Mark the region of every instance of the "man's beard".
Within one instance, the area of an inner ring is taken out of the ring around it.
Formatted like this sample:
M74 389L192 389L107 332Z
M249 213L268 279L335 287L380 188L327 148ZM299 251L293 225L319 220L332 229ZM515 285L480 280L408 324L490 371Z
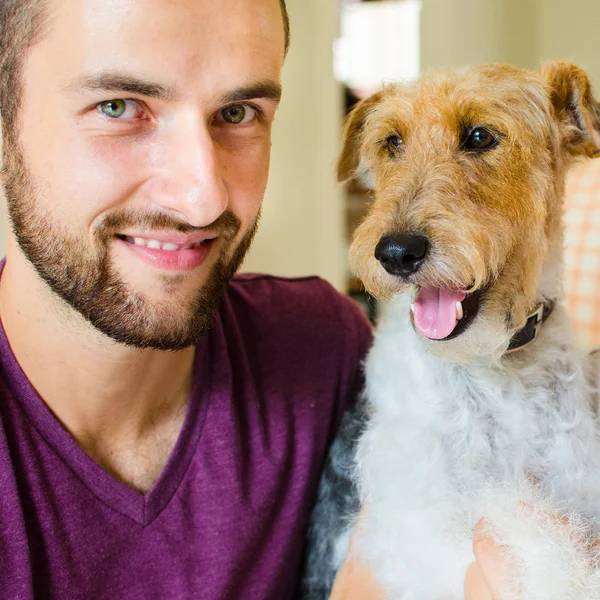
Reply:
M233 242L241 226L239 219L228 210L208 228L196 228L176 220L168 214L123 210L114 212L104 219L94 234L96 248L91 248L85 239L78 237L52 219L52 213L43 211L37 206L35 189L17 141L9 133L4 140L5 195L15 237L22 251L42 279L64 302L77 311L98 330L116 341L133 347L175 351L194 345L211 326L217 309L231 279L240 266L250 247L258 225L258 217L236 247ZM112 262L109 249L117 234L133 227L140 230L171 229L186 233L208 230L219 234L220 255L210 272L206 281L194 297L182 306L177 294L177 284L187 275L173 275L163 282L167 295L170 289L174 297L153 302L132 290L120 276Z

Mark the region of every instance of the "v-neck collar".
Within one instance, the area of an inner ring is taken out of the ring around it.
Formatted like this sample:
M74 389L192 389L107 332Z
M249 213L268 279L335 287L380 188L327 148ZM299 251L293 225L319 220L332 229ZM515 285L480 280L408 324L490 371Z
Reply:
M22 408L30 422L52 450L82 483L85 487L108 507L130 518L145 527L154 521L167 506L179 487L193 457L200 438L208 406L212 384L210 370L204 367L211 362L208 354L211 350L210 333L197 345L194 363L194 377L189 401L184 422L176 443L160 476L148 493L142 494L129 487L106 472L83 450L55 416L37 392L21 368L11 348L2 324L0 322L0 353L7 386Z

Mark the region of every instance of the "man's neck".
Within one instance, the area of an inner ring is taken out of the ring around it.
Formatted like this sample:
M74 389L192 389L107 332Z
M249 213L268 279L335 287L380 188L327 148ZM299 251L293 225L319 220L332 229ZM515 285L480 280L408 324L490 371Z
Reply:
M88 454L109 472L133 487L146 491L158 476L174 445L183 422L191 388L193 374L194 348L172 353L148 349L140 350L116 343L97 331L80 316L64 305L34 273L30 264L18 253L13 252L7 261L0 283L0 315L11 347L22 369L48 407ZM135 457L143 455L149 448L155 448L158 438L164 442L149 464L136 465ZM142 484L137 470L144 471Z

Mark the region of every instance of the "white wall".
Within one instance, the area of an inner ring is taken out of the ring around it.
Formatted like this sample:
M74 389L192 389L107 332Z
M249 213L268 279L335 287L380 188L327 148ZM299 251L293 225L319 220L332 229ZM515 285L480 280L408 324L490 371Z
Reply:
M565 59L573 61L586 70L590 76L596 90L596 98L600 98L600 0L536 0L538 17L538 52L541 60L554 59Z
M422 65L427 66L463 65L496 62L509 62L525 68L535 67L537 60L537 35L536 0L424 0L422 15Z
M600 0L494 0L424 0L422 14L422 66L427 67L473 64L491 62L508 62L524 68L537 68L542 61L553 59L565 59L575 61L587 70L596 87L600 87L600 52L597 47L600 36Z
M244 270L264 271L284 276L320 275L340 289L344 289L346 264L345 215L342 193L335 180L335 163L338 151L342 118L342 89L333 78L333 43L338 36L339 20L337 0L287 0L292 26L292 44L284 69L284 98L275 123L271 176L265 200L262 221L254 246L244 265Z

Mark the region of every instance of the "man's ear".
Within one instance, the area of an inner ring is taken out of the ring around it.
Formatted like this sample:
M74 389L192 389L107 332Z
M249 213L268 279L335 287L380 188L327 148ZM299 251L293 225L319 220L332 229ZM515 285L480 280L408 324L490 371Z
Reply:
M590 82L585 72L574 64L562 62L545 64L542 68L542 74L548 83L551 101L556 113L557 118L563 129L563 143L571 154L592 157L600 156L600 105L593 96Z
M343 134L343 145L337 168L338 180L341 183L351 179L355 174L358 169L360 162L360 150L363 128L366 116L375 106L381 99L382 93L378 92L359 102L353 109L348 116L345 123Z

